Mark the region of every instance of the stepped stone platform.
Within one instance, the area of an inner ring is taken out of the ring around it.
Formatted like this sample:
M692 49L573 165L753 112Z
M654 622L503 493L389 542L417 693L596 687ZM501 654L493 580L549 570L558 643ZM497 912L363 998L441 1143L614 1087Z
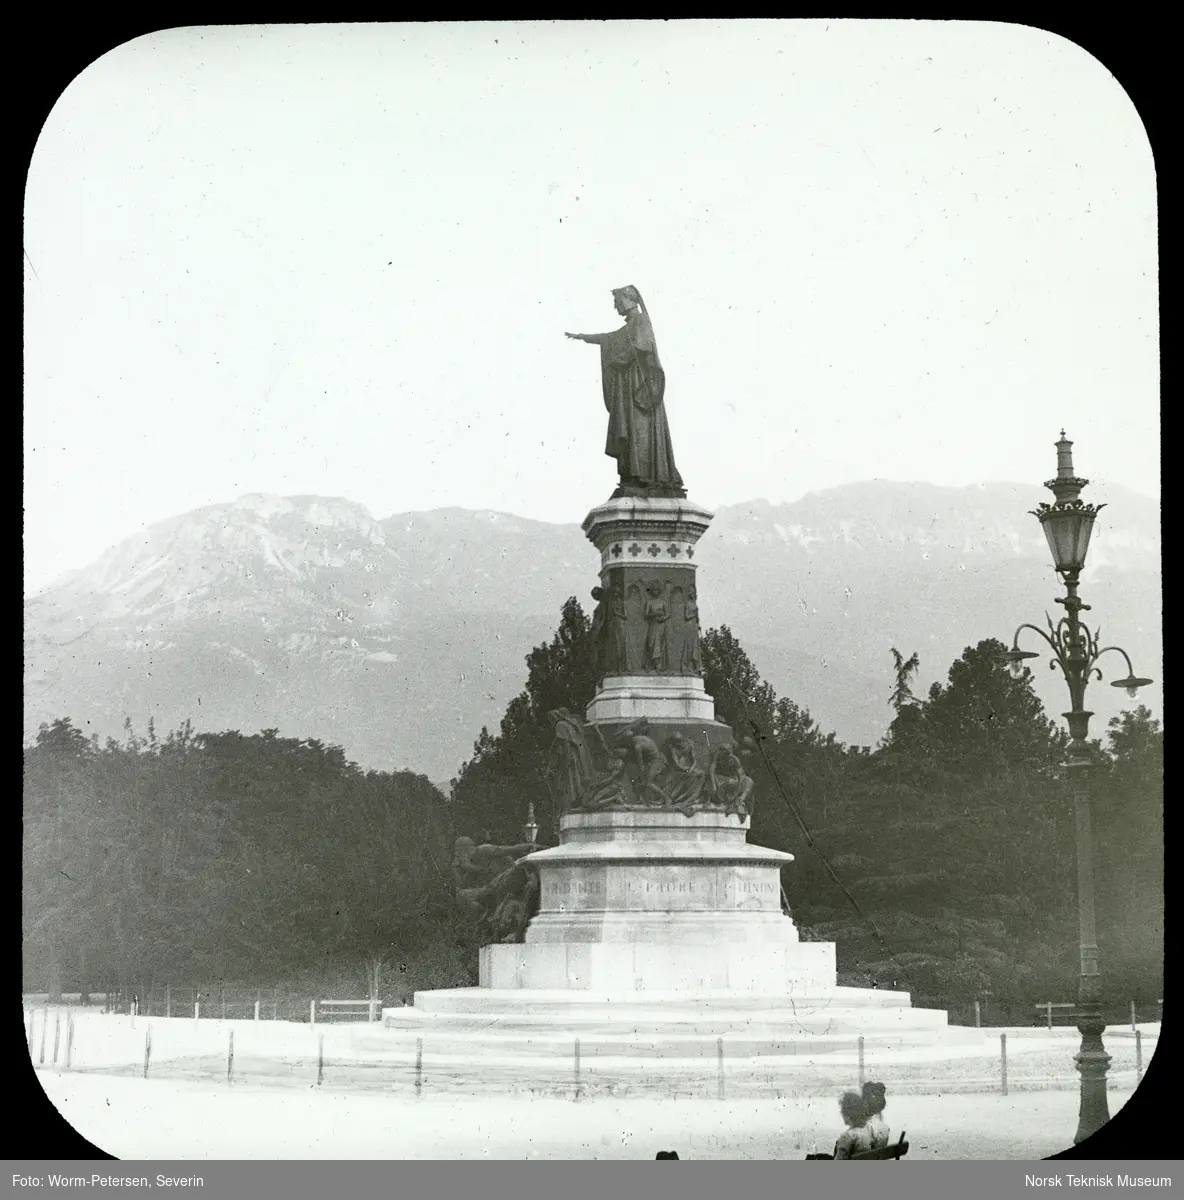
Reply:
M611 1059L625 1071L653 1060L690 1060L716 1056L721 1038L726 1039L728 1060L776 1061L828 1054L851 1055L860 1035L880 1049L906 1050L912 1048L982 1044L982 1030L949 1026L945 1011L912 1008L908 993L843 987L824 989L814 987L770 997L735 991L665 992L650 993L468 988L416 993L414 1006L383 1009L381 1030L368 1036L376 1050L419 1037L429 1041L433 1056L511 1059L529 1067L570 1055L576 1037L584 1059Z
M538 909L518 941L484 945L479 954L479 987L419 992L411 1007L384 1009L381 1029L361 1036L371 1052L395 1057L416 1046L462 1078L491 1062L514 1063L527 1079L544 1079L569 1057L578 1075L581 1059L635 1078L701 1071L705 1060L719 1056L719 1070L791 1070L821 1054L834 1064L854 1054L861 1035L883 1050L982 1044L981 1031L950 1028L946 1012L913 1008L908 993L837 986L835 944L802 940L784 901L780 873L794 855L747 843L754 783L743 770L733 731L720 720L702 679L694 546L711 521L711 513L685 498L621 496L591 510L583 528L602 558L595 620L603 676L582 722L569 720L555 743L568 767L555 777L559 843L518 860L537 875Z

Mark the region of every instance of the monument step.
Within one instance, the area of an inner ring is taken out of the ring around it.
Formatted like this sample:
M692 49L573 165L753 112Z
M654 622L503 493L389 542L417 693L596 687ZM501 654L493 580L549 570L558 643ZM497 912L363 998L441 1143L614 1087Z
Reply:
M576 1036L551 1037L492 1038L488 1035L431 1031L424 1043L433 1058L451 1056L473 1063L475 1054L483 1063L488 1056L501 1054L517 1059L563 1059L573 1056ZM672 1037L608 1037L581 1033L578 1037L582 1059L701 1059L718 1057L720 1034ZM849 1031L841 1034L821 1035L744 1036L733 1032L723 1036L724 1056L740 1059L789 1059L856 1052L859 1034ZM959 1036L946 1037L946 1026L886 1034L873 1034L878 1052L969 1040ZM413 1053L418 1041L409 1031L389 1031L398 1044L385 1047L377 1036L353 1044L353 1048L405 1057ZM981 1036L972 1040L981 1044Z
M416 1038L414 1031L389 1030L357 1036L350 1044L351 1052L364 1052L373 1059L396 1063L412 1062L422 1043L425 1058L436 1064L451 1062L470 1064L478 1059L483 1064L499 1061L530 1064L532 1069L547 1063L574 1059L576 1037L570 1034L559 1037L535 1036L509 1037L500 1032L460 1033L432 1030ZM731 1065L793 1068L825 1056L830 1061L856 1061L859 1035L852 1032L793 1036L744 1035L733 1032L722 1036L724 1061ZM581 1062L594 1061L603 1067L613 1064L635 1068L658 1060L673 1067L682 1062L699 1067L704 1060L719 1059L720 1035L657 1037L607 1037L581 1033L578 1039ZM936 1046L982 1047L982 1031L943 1026L872 1034L877 1055Z
M470 1031L474 1033L497 1030L510 1035L537 1032L543 1035L559 1030L592 1035L677 1036L766 1033L771 1036L792 1036L797 1034L853 1031L880 1031L944 1027L948 1016L942 1011L901 1007L890 1009L829 1007L805 1011L702 1012L671 1017L652 1010L626 1010L573 1013L533 1013L487 1011L482 1013L428 1012L414 1009L384 1010L383 1025L389 1029Z
M533 1017L586 1014L618 1020L631 1013L643 1017L661 1013L662 1020L716 1018L745 1014L786 1012L792 1015L820 1009L894 1010L911 1008L910 993L846 987L805 987L802 991L772 994L732 991L667 992L603 992L599 991L472 988L444 989L415 993L414 1011L424 1013L471 1013L487 1016L520 1013ZM383 1009L384 1015L407 1010Z

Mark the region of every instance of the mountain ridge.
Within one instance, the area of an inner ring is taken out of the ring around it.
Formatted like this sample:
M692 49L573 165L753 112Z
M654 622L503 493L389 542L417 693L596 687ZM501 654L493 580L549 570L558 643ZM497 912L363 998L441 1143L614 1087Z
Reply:
M26 739L41 721L65 715L102 736L117 735L126 714L142 729L151 714L161 730L190 717L198 728L279 728L284 735L334 741L364 767L416 769L437 780L450 778L485 724L495 730L507 702L524 684L526 653L553 634L563 601L574 593L588 610L598 559L578 526L456 506L373 517L366 507L342 497L246 495L168 518L116 543L95 561L26 596ZM1020 621L1038 621L1059 591L1042 532L1028 512L1046 495L1039 486L1006 483L948 486L864 480L776 504L761 499L721 507L700 545L700 597L705 627L727 624L751 653L764 678L847 742L874 744L887 725L891 646L922 654L921 686L940 678L964 647L990 635L1007 641ZM1145 674L1161 675L1159 503L1124 488L1098 488L1099 499L1114 498L1099 518L1082 591ZM1038 677L1038 691L1054 715L1066 706L1061 698ZM1098 734L1114 705L1094 704Z

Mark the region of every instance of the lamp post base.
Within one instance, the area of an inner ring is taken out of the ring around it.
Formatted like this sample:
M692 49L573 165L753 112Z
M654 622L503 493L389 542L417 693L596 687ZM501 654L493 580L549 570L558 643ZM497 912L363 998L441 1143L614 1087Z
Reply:
M1074 1058L1081 1077L1080 1092L1079 1125L1073 1143L1078 1144L1094 1134L1109 1121L1107 1093L1107 1073L1111 1058L1105 1051L1102 1039L1105 1023L1099 1014L1093 1014L1080 1020L1078 1028L1082 1035L1081 1049Z

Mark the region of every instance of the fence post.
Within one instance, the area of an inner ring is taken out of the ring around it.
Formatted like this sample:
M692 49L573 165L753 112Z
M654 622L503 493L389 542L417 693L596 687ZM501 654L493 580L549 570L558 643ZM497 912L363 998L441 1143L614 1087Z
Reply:
M28 1015L29 1021L27 1039L31 1062L33 1057L34 1034L35 1028L35 1010L30 1009Z
M166 1018L171 1018L171 985L166 984Z
M1136 1083L1140 1083L1142 1076L1142 1032L1136 1029L1135 1034L1136 1075Z
M975 1024L976 1028L981 1028L981 1007L980 1000L976 999L974 1002L975 1014Z
M149 1024L145 1030L145 1040L144 1063L143 1078L148 1079L151 1047L151 1025Z
M865 1059L864 1055L865 1047L864 1036L860 1035L858 1039L858 1080L861 1090L865 1081Z
M65 1053L65 1070L71 1070L72 1049L74 1025L72 1017L68 1013L67 1020L66 1042Z
M417 1097L422 1094L422 1076L423 1054L423 1037L418 1037L416 1041L415 1087Z
M717 1093L718 1099L723 1100L725 1095L724 1057L723 1042L722 1036L717 1037L717 1072L718 1080Z
M1047 1025L1049 1030L1052 1030L1053 1026L1053 1020L1052 1003L1050 1000L1047 1004Z
M195 1000L194 1007L194 1017L195 1021L200 1021L200 1000Z
M1130 1006L1131 1028L1134 1033L1137 1029L1136 1004L1135 1000L1130 1000Z
M254 1019L257 1023L260 1019L260 1013L261 1001L257 998L254 1008Z
M1005 1032L1000 1035L1001 1041L1001 1092L1004 1096L1008 1094L1007 1067L1007 1036Z
M225 985L223 981L220 985L221 1013L221 1018L224 1022L226 1019L226 1008Z
M316 1020L316 1000L314 999L310 1001L310 1026L315 1026Z
M228 1057L227 1080L228 1084L232 1081L234 1056L234 1031L232 1027L229 1032Z
M45 1063L46 1043L46 1036L49 1010L47 1006L43 1011L43 1020L41 1034L39 1059L41 1064Z
M574 1043L574 1085L573 1100L579 1100L580 1096L580 1041L577 1036Z
M318 1057L317 1080L317 1085L320 1086L323 1081L324 1055L324 1035L323 1033L318 1036Z
M60 1013L55 1013L55 1031L53 1043L53 1062L56 1066L58 1060L60 1033Z

